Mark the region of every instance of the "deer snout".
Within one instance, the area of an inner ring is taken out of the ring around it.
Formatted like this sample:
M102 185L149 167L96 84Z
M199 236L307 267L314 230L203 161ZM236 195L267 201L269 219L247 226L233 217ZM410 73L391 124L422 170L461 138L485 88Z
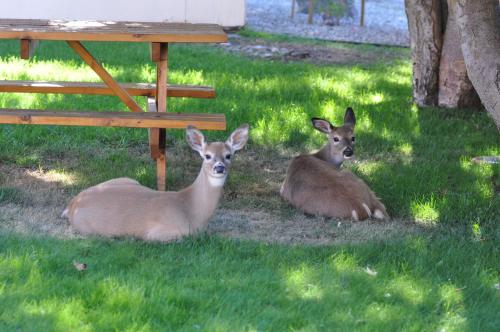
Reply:
M348 148L344 149L343 153L345 157L349 158L353 156L354 152L352 148L350 147L346 147Z
M226 170L226 168L224 164L220 163L219 163L215 165L213 169L216 174L224 174Z

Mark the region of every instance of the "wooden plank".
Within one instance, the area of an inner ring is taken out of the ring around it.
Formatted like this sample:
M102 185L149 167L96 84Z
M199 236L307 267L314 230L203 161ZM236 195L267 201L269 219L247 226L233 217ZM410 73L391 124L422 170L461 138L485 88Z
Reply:
M149 136L150 150L151 158L155 160L160 157L160 133L159 128L150 128L149 131ZM156 102L155 98L149 97L148 96L147 103L147 108L148 112L151 112L156 113L157 111L156 106Z
M209 130L226 130L226 123L224 114L206 114L143 112L139 113L125 112L55 111L30 110L26 109L0 109L0 123L9 124L59 125L78 126L128 127L135 128L163 128L182 129L189 125L193 125L200 129Z
M84 94L95 95L116 95L106 84L99 82L66 82L56 81L52 82L44 81L12 81L0 80L0 92L29 93ZM205 86L167 84L168 93L168 97L210 98L215 98L216 94L214 88ZM140 83L120 83L120 86L126 90L129 95L134 96L156 96L156 84Z
M160 191L165 191L166 189L166 176L167 172L166 165L166 153L161 153L159 157L157 159L156 157L157 171L157 190Z
M167 88L168 62L168 43L159 43L158 47L159 49L159 54L156 63L157 67L156 69L157 73L156 94L156 98L157 112L167 112L167 97L168 93Z
M179 42L190 43L213 42L218 43L227 42L227 36L219 25L211 24L172 23L158 22L122 22L92 21L44 20L14 19L0 19L0 39L68 40L79 41L113 41L136 42Z
M82 44L78 41L66 41L75 51L96 73L106 84L122 101L132 112L141 112L143 111L133 98L128 94L126 90L121 87L112 77L94 58Z
M20 57L23 59L28 60L33 56L34 52L40 42L38 40L22 39L21 38L20 42Z
M162 43L154 42L152 43L150 43L150 53L151 61L156 62L163 60L168 60L168 53L162 52Z
M156 59L157 70L156 94L155 98L156 106L156 112L162 113L167 111L167 98L168 92L167 87L168 65L168 43L154 43L153 49L158 49L158 54L155 55ZM158 145L158 150L159 154L156 159L157 163L157 190L163 191L166 190L166 148L165 144L166 136L166 130L162 128L154 128L150 130L158 131L158 142L152 142L152 144Z

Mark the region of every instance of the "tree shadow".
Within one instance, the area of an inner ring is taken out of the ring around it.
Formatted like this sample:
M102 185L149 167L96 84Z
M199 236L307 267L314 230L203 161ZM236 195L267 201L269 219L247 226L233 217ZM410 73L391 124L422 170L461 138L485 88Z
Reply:
M94 329L136 329L146 325L152 328L219 330L249 329L266 330L296 329L317 330L433 330L444 328L493 330L498 322L494 320L496 292L490 285L494 263L483 255L494 246L469 241L456 234L432 236L428 238L406 239L393 243L373 243L360 246L342 246L315 248L282 246L222 240L212 237L194 237L175 244L148 244L130 240L118 241L93 239L79 240L61 240L1 234L2 271L0 279L5 286L0 307L8 317L16 317L15 322L3 321L7 329L16 326L22 329L40 325L49 328L73 329L82 325ZM76 271L71 264L74 260L87 262L89 268L83 272ZM463 259L474 262L464 271ZM31 304L30 314L26 314L26 303ZM45 309L44 315L36 314Z

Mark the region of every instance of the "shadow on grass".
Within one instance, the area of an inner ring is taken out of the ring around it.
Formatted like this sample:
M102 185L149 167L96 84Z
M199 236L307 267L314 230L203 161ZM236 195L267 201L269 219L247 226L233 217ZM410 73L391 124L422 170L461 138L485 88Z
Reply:
M201 236L170 245L150 244L133 241L87 240L60 240L2 234L0 238L0 282L3 286L0 307L0 327L7 329L79 330L84 329L154 330L158 329L193 330L333 330L408 330L431 331L446 329L493 331L498 324L498 291L492 287L499 277L494 271L498 252L492 243L470 242L458 234L436 234L427 238L404 239L393 243L368 243L364 245L314 248L280 246L222 240ZM71 264L75 261L88 263L87 271L78 272Z
M498 153L499 139L494 127L484 113L418 109L411 107L410 65L400 61L392 65L361 67L333 66L316 66L298 63L290 64L249 59L225 54L221 51L199 46L174 46L171 51L170 77L174 83L192 83L214 85L219 95L215 100L183 99L169 99L170 111L226 113L229 131L245 122L251 125L251 146L264 149L307 151L324 144L324 138L313 131L308 120L313 116L323 116L338 124L346 106L353 106L358 119L357 134L359 164L351 165L356 173L365 179L382 199L394 217L452 223L485 225L492 224L498 212L498 195L493 194L490 178L498 174L498 168L471 164L470 159L476 155ZM94 184L102 178L142 174L141 182L153 186L154 166L145 158L135 159L122 152L136 147L147 152L147 132L143 129L2 126L1 138L4 143L0 152L0 159L16 163L21 155L34 156L26 162L45 167L69 159L73 170L82 174L79 186ZM119 43L87 43L100 61L113 64L118 81L149 81L154 68L149 62L147 47L141 44L127 45L126 56L115 57L123 45ZM65 95L38 95L34 97L7 94L0 97L2 107L30 106L35 108L95 110L125 109L116 97ZM70 71L77 56L63 43L43 43L34 61L66 60ZM17 45L1 42L2 54L17 55L12 49ZM171 141L183 140L184 130L169 130ZM208 140L226 140L226 132L209 132ZM137 99L144 106L144 98ZM94 157L93 153L106 150Z

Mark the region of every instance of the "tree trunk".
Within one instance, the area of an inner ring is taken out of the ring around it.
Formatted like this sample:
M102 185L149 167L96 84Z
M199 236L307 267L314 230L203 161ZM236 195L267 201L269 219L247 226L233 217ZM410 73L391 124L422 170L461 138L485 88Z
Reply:
M460 107L481 107L481 101L468 77L466 68L461 48L457 46L460 45L460 36L456 19L456 14L454 8L450 3L451 0L448 0L448 9L446 27L444 35L443 45L439 69L439 87L438 102L439 106L451 108Z
M467 71L470 79L488 113L492 116L498 128L500 128L500 28L497 19L497 12L498 0L451 0L450 3L454 8L459 29L461 42L461 47L463 54Z
M314 5L314 0L309 0L308 3L308 18L307 20L308 24L312 24L313 23Z
M405 0L405 5L409 28L410 36L410 44L412 53L413 65L413 97L416 104L420 106L432 106L437 105L438 99L438 82L439 68L442 45L442 25L441 0Z

